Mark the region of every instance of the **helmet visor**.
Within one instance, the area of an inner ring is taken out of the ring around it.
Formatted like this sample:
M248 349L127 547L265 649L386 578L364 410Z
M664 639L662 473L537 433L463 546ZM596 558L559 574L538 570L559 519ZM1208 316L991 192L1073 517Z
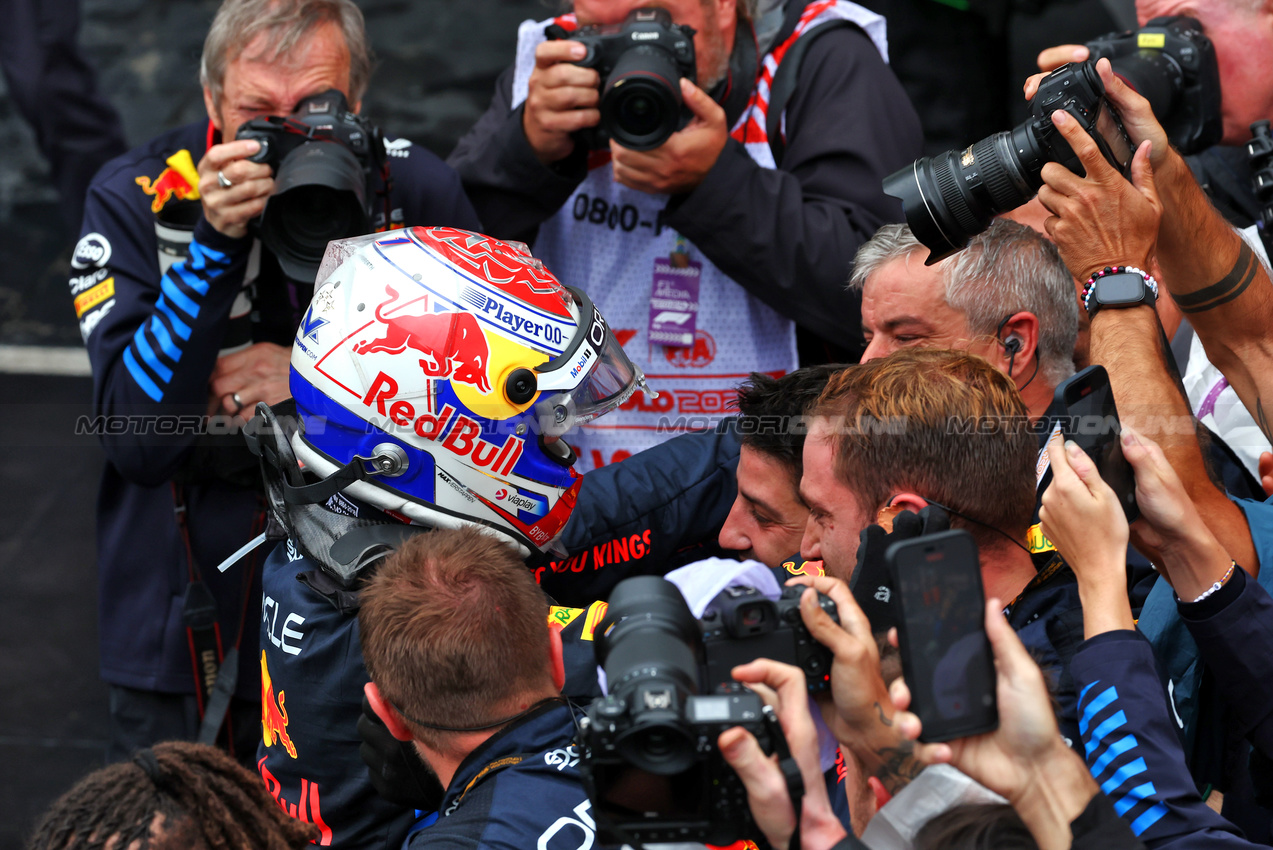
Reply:
M538 368L538 388L545 394L536 406L548 433L562 434L575 425L590 421L622 405L638 388L645 389L644 374L628 357L600 313L585 294L572 287L567 287L579 305L580 327L570 346L558 357Z

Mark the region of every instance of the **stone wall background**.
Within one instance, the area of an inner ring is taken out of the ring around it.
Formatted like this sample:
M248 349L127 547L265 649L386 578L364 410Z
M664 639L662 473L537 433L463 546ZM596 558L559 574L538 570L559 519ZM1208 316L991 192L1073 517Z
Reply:
M404 136L444 156L487 106L496 75L512 60L518 22L529 17L544 18L557 4L552 0L359 0L379 61L363 110L392 136ZM87 58L98 69L100 89L120 114L130 145L139 144L164 130L205 116L198 80L198 63L204 37L220 0L83 0L80 39ZM81 344L65 286L75 235L67 232L58 214L58 200L31 132L8 98L7 86L0 74L0 344Z

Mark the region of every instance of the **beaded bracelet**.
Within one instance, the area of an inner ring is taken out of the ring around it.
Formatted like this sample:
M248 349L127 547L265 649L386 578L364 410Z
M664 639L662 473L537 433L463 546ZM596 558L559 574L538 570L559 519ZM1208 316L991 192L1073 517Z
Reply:
M1153 293L1156 301L1159 293L1158 284L1154 277L1147 272L1139 268L1131 266L1117 266L1113 267L1107 267L1094 273L1087 281L1084 287L1081 300L1086 311L1090 313L1090 298L1097 280L1102 277L1110 274L1135 273L1142 277Z
M1201 602L1222 588L1228 581L1232 577L1234 570L1237 566L1235 561L1231 560L1231 565L1223 576L1194 600L1193 603Z

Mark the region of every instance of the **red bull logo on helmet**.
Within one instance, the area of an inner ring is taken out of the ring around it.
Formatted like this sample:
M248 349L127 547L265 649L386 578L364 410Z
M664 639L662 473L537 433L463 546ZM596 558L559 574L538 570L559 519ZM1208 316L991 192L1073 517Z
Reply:
M166 159L167 166L153 181L147 176L138 176L135 181L147 195L154 196L151 205L152 212L159 213L168 202L174 197L180 200L196 200L200 198L197 169L188 150L181 150Z
M467 458L476 466L499 476L508 476L523 452L522 440L510 434L501 445L481 439L482 427L477 421L463 414L457 414L452 405L446 405L436 414L426 412L417 417L415 407L410 401L396 398L399 388L398 381L383 372L379 372L362 401L367 407L373 407L395 425L412 428L417 435L427 440L440 441L442 446L458 456Z
M418 362L425 376L431 378L448 378L452 381L471 385L483 394L490 394L491 387L487 371L490 357L488 341L476 318L471 313L455 312L416 314L398 313L391 316L389 311L399 300L399 292L391 285L385 285L389 299L376 307L375 318L385 325L384 335L356 344L353 349L356 354L380 352L399 353L409 347L423 355Z

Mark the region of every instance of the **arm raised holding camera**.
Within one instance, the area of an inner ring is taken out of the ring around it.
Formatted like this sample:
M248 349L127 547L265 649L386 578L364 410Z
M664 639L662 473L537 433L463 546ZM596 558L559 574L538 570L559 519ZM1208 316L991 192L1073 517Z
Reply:
M1148 124L1142 115L1124 115L1125 126L1137 148L1131 164L1129 181L1111 166L1090 136L1069 116L1058 111L1053 122L1082 163L1087 175L1080 177L1058 163L1045 165L1039 199L1054 216L1044 224L1074 276L1085 281L1106 267L1127 266L1149 269L1164 255L1168 199L1160 192L1159 165L1170 171L1173 157L1189 173L1157 124ZM1166 454L1211 529L1240 562L1254 565L1257 561L1245 516L1212 481L1196 434L1192 412L1168 368L1161 327L1151 297L1137 305L1096 309L1091 317L1090 360L1106 367L1122 417L1162 442ZM1113 74L1107 58L1096 65L1112 101L1116 90L1130 91ZM1152 559L1158 556L1148 542L1133 533L1133 543ZM1033 95L1038 78L1032 78L1026 94ZM1164 278L1172 279L1164 263Z

